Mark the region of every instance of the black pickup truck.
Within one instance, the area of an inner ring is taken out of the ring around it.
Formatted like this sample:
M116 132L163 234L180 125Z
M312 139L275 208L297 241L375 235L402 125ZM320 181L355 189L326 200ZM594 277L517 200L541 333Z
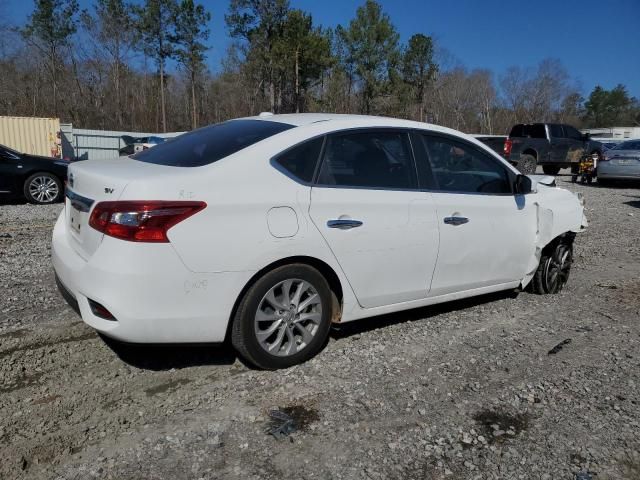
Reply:
M573 172L577 172L578 163L585 154L597 155L598 161L602 156L603 148L602 144L591 139L588 134L583 134L571 125L534 123L535 124L518 124L513 127L504 146L504 156L524 174L535 173L537 165L541 165L545 174L556 175L561 168L571 167Z

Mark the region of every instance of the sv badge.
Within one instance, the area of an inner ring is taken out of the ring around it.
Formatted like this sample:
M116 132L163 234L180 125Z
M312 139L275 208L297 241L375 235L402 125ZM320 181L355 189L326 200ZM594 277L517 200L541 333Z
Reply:
M114 190L113 188L109 188L105 187L104 189L104 193L107 194L111 194L115 191Z

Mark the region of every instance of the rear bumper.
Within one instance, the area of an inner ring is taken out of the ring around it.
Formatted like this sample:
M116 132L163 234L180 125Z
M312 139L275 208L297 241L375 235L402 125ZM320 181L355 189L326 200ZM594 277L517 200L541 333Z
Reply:
M87 262L71 248L66 231L63 212L54 229L52 243L52 262L61 291L69 304L78 311L84 322L107 336L123 341L137 343L194 343L209 342L216 343L224 341L233 306L243 287L252 276L252 272L194 273L186 268L170 244L139 244L105 237L91 258ZM89 305L89 299L99 303L112 313L116 320L107 320L94 315Z
M597 175L599 178L608 179L640 179L640 166L630 165L617 165L610 162L599 162L598 166Z

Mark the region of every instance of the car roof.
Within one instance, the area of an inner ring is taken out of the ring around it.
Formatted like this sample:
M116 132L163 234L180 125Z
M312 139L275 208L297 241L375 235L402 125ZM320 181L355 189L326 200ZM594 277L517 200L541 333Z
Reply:
M367 127L394 127L424 129L445 133L453 134L458 136L466 134L449 128L427 123L381 116L343 114L323 113L273 114L269 112L264 112L257 116L235 119L238 120L260 120L285 123L297 127L309 126L314 124L325 123L335 124L336 129Z

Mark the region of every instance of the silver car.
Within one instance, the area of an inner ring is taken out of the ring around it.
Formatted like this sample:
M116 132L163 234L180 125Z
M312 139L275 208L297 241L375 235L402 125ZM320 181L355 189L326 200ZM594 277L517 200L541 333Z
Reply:
M603 157L597 167L597 175L599 183L604 183L609 180L640 179L640 139L636 139L623 142L604 152Z

